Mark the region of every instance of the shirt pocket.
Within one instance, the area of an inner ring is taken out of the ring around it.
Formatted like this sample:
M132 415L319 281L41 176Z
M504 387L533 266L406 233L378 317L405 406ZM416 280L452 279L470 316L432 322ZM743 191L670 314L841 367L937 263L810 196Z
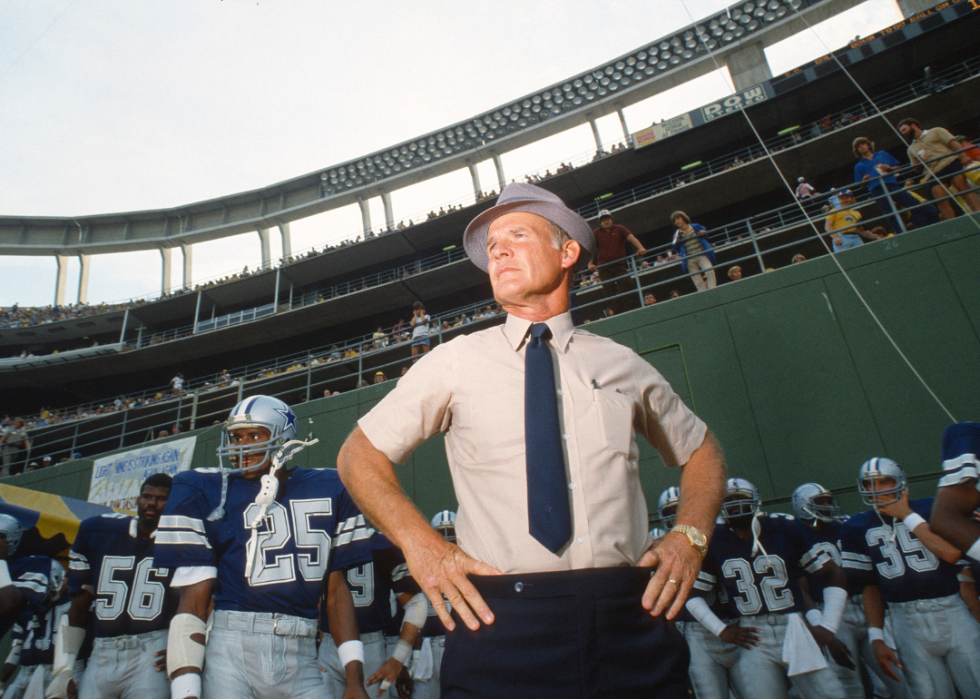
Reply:
M629 456L633 442L633 426L634 404L631 398L617 390L607 389L593 389L593 396L599 419L600 433L605 447L613 452Z

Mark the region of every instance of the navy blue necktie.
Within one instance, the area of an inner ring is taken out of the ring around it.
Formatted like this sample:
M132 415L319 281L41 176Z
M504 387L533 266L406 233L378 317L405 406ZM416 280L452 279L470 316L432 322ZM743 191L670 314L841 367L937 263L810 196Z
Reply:
M567 543L572 533L568 488L560 430L557 398L551 353L546 343L551 331L545 323L536 323L531 325L525 352L525 423L526 463L529 533L554 554Z

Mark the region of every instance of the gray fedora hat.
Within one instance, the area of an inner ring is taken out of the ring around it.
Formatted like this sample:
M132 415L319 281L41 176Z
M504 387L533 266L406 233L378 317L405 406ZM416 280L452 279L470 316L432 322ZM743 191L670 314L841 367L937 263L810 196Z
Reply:
M512 212L526 212L536 214L557 225L583 248L576 266L580 266L592 259L596 248L592 229L580 215L568 208L558 196L542 188L527 183L513 183L506 186L501 193L495 206L485 211L472 220L464 232L464 248L470 260L483 271L488 271L488 255L486 249L488 230L493 221L505 214Z

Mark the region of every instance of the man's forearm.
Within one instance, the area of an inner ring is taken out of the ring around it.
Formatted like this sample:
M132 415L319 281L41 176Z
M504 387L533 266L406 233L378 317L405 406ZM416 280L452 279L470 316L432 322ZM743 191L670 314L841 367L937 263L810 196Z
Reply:
M338 470L344 484L358 506L368 519L398 547L404 551L413 544L420 533L435 533L401 487L391 461L380 451L373 446L360 427L356 427L341 448L338 458Z
M716 439L708 431L701 445L682 468L680 484L680 499L675 523L688 525L696 527L710 537L724 497L726 472L723 453Z
M935 500L931 509L929 524L932 531L963 551L968 551L980 537L980 526L971 516L980 504L980 494L977 490L975 480L938 488Z

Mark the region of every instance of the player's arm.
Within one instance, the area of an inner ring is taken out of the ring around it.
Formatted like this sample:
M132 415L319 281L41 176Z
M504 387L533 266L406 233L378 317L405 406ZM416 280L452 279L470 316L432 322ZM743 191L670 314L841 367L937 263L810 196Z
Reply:
M960 586L960 596L970 611L972 616L980 622L980 596L974 576L970 568L965 568L957 575Z
M716 577L703 569L699 574L691 595L685 604L687 611L706 629L724 641L748 649L759 644L760 640L758 628L753 627L741 627L739 623L727 624L718 617L710 608L704 596L714 593L717 584Z
M360 640L359 632L352 595L347 583L346 571L334 570L328 575L326 587L326 605L329 629L338 651L338 656L346 674L346 687L343 699L367 698L364 682L363 666L364 658L363 644Z
M835 662L851 670L856 668L849 648L836 636L848 599L846 588L846 577L843 569L832 560L828 556L819 569L812 574L826 585L823 590L823 609L819 611L815 609L807 612L806 619L811 633L818 644L827 648Z
M896 681L902 681L893 668L902 669L903 667L893 650L885 643L883 630L885 613L884 604L877 585L866 585L862 591L862 599L868 625L868 636L878 665L886 675Z
M702 563L702 557L684 534L671 531L643 556L636 565L656 568L656 572L647 587L642 598L642 606L656 616L667 610L667 618L672 619L680 612L695 582ZM706 432L704 439L682 468L680 482L680 497L675 524L692 526L704 533L709 540L723 500L725 484L725 464L721 447L710 432Z
M52 668L52 679L45 692L46 699L62 699L69 696L70 688L75 681L73 677L75 661L84 641L91 607L95 597L94 592L89 587L84 587L73 595L68 613L62 616L59 627L55 630L54 643L54 658Z
M180 597L176 613L170 624L168 635L167 654L167 668L171 683L171 699L198 699L201 695L201 677L204 661L206 638L206 621L210 607L214 584L214 578L210 577L179 587Z
M468 574L487 575L500 574L495 569L466 555L459 547L447 541L432 528L401 488L392 463L385 454L376 448L358 425L345 442L338 455L338 467L341 478L353 498L368 519L386 535L404 554L412 575L429 598L447 629L451 630L456 626L442 602L444 594L469 629L477 630L481 620L489 625L495 618L481 595L467 578Z
M397 595L397 601L405 610L405 614L396 648L380 669L367 679L367 687L380 682L378 696L384 693L398 678L411 654L416 640L419 636L427 615L428 607L427 599L424 593L411 594L406 592Z
M880 511L904 522L906 526L926 548L943 561L954 564L961 559L962 551L932 530L928 522L920 515L914 512L909 504L907 492L903 492L899 500L889 505L880 507ZM934 502L932 509L934 512L937 508Z
M977 489L977 480L971 479L956 484L939 487L930 513L929 526L933 532L955 546L966 552L966 555L975 560L980 560L980 524L972 518L972 513L980 507L980 493Z

